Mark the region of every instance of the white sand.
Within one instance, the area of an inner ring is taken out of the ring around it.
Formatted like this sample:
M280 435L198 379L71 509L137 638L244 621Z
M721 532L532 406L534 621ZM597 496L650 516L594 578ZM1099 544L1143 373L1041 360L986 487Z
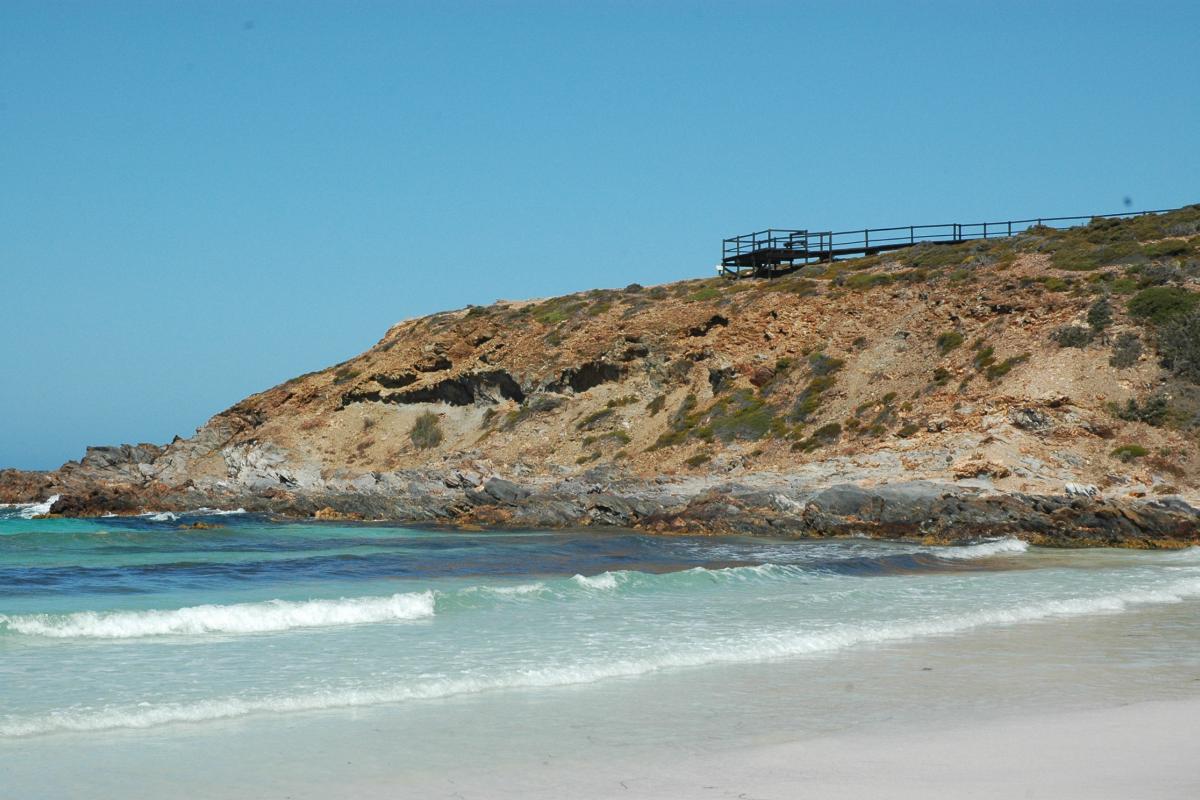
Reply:
M1200 798L1200 699L1137 704L1102 710L1013 718L939 729L871 730L662 763L614 763L572 764L550 761L520 774L493 773L474 765L459 774L432 780L360 787L355 796L490 798L742 798L758 800L824 798L1047 798L1070 800Z

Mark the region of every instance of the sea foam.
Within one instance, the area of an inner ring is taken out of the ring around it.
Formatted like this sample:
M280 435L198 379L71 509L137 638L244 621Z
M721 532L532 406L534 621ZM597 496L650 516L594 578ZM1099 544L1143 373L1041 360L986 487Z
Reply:
M0 516L5 516L23 519L32 519L36 516L50 513L53 504L61 497L57 494L42 502L38 503L0 504Z
M25 717L0 718L0 737L18 737L65 731L92 731L119 728L142 728L181 722L200 722L261 713L280 713L367 706L504 689L548 687L590 683L611 678L632 677L666 669L765 660L841 650L860 645L958 633L989 625L1023 623L1053 618L1122 611L1134 605L1176 603L1200 595L1200 578L1189 578L1160 587L1084 597L1062 599L1005 608L984 609L952 615L891 623L846 625L823 631L797 631L789 635L751 634L721 642L668 646L636 658L615 658L599 661L548 664L542 667L500 670L495 673L409 681L382 686L339 689L289 695L217 698L187 703L145 703L96 709L72 709Z
M101 612L87 611L61 615L0 615L0 626L18 634L55 638L131 638L178 635L267 633L292 629L412 620L434 616L435 597L431 591L384 596L301 601L297 602L277 600L227 605L204 605L168 610L120 611Z
M934 552L938 557L946 559L965 560L984 558L1000 555L1008 555L1026 552L1029 547L1027 542L1011 537L965 546L940 548Z

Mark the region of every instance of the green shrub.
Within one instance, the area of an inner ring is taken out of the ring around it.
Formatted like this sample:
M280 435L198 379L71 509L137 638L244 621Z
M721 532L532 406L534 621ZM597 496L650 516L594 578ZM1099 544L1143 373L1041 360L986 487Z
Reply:
M806 422L813 416L820 407L822 399L821 394L834 385L834 378L830 376L820 376L812 379L806 387L799 394L790 414L790 418L795 422Z
M721 295L720 289L710 286L706 286L690 294L687 298L688 302L700 302L713 300L719 298Z
M1140 403L1134 398L1129 399L1124 408L1115 410L1116 417L1126 421L1144 423L1156 427L1163 425L1167 418L1169 410L1169 402L1163 395L1152 395Z
M417 417L410 432L410 439L418 449L429 449L435 447L443 441L443 433L437 415L431 412L425 412Z
M884 273L857 273L847 277L844 283L846 287L855 291L863 291L878 286L890 284L894 280L892 276Z
M577 425L577 429L581 430L585 429L589 429L597 423L613 415L614 411L613 407L607 407L594 412L584 417Z
M1114 449L1111 453L1111 455L1126 463L1130 462L1148 455L1149 451L1145 448L1139 445L1133 444L1125 444Z
M940 353L944 356L960 346L964 340L963 335L957 331L949 331L943 333L938 336L936 342Z
M1030 357L1028 353L1008 358L997 364L992 364L987 367L985 371L986 377L991 381L996 381L1008 374L1014 367L1026 362Z
M1120 370L1134 366L1138 361L1142 352L1142 346L1140 338L1132 332L1124 332L1119 334L1114 343L1112 353L1109 360L1110 365Z
M711 460L711 455L706 452L701 452L686 459L685 462L689 467L697 467Z
M822 377L832 375L839 371L844 365L844 360L824 355L823 353L818 352L809 356L808 360L813 374Z
M662 411L665 406L666 398L666 394L660 394L649 402L647 406L647 409L653 417Z
M976 354L973 360L973 364L977 370L982 370L995 363L994 347L989 345L984 347L981 342L976 344Z
M1089 308L1087 314L1087 321L1089 325L1095 333L1100 334L1111 325L1113 317L1111 305L1107 297L1099 297Z
M356 370L349 367L341 367L334 373L333 384L340 385L353 380L361 374L359 370Z
M1170 239L1142 245L1142 255L1152 259L1187 255L1193 249L1190 241L1179 239Z
M774 420L774 411L768 406L749 389L740 389L715 402L701 417L696 434L702 438L716 438L726 442L734 440L757 440L771 431Z
M1130 299L1127 306L1130 315L1160 325L1167 323L1173 318L1193 310L1200 301L1200 295L1181 288L1169 286L1153 286L1141 290Z
M638 398L632 395L627 395L609 400L606 404L606 407L610 409L631 405L637 402Z
M821 426L808 438L793 445L792 449L797 451L810 452L820 447L836 443L841 436L842 430L840 423L834 422Z
M1158 348L1164 363L1173 373L1190 382L1200 384L1200 310L1193 310L1176 315L1163 325L1159 335Z
M906 438L910 437L919 431L920 427L918 424L910 422L901 427L897 434L901 438Z
M1092 341L1093 333L1089 328L1077 325L1066 325L1056 328L1051 334L1051 338L1061 348L1084 348Z

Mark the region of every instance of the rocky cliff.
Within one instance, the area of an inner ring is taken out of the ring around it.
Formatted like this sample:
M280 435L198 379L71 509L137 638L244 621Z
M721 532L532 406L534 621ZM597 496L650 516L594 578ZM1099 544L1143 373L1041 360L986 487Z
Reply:
M1154 546L1199 542L1200 448L1200 205L1180 211L1059 231L1042 228L1008 239L909 248L895 253L809 266L777 279L708 279L473 307L398 323L365 354L251 396L172 444L96 448L53 473L0 472L0 501L31 501L59 495L54 514L124 513L220 506L284 514L530 526L619 525L655 530L703 530L815 535L858 533L951 539L1007 532L1047 543L1119 543Z

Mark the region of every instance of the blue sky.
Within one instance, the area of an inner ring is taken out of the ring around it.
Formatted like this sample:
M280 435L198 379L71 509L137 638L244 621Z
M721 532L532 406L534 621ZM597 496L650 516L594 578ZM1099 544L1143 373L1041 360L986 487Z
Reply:
M1097 213L1200 202L1200 47L1200 4L1190 3L484 3L4 2L0 17L0 466L52 468L92 444L170 440L252 392L369 348L394 321L465 304L711 275L721 237L767 226L829 228Z

